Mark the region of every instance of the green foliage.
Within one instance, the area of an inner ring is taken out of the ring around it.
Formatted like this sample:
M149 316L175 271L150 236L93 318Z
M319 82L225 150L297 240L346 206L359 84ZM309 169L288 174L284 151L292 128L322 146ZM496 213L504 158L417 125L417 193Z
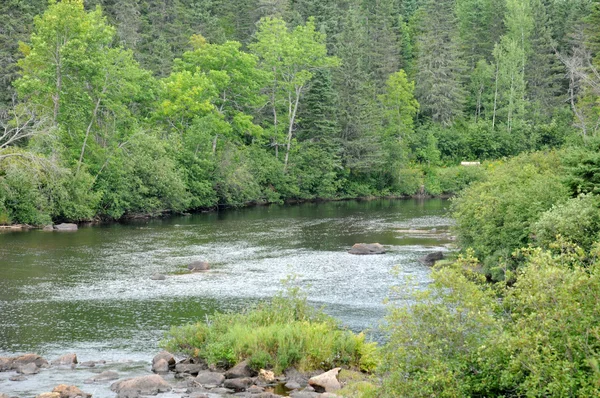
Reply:
M432 194L454 194L458 193L469 186L473 183L481 181L486 178L486 173L485 166L454 166L452 167L441 167L432 169L428 176L429 181L433 180L439 189L439 191L433 191L430 187L431 183L427 181L425 186L428 192Z
M560 154L556 152L540 152L516 157L503 164L491 164L488 177L483 181L472 185L460 193L452 205L452 212L457 222L456 229L462 247L472 247L478 257L485 261L486 271L492 274L494 278L503 278L503 270L497 267L500 262L509 261L511 253L516 249L526 246L531 240L532 227L542 214L554 205L565 201L568 197L568 191L561 181L560 171L561 167ZM509 267L515 266L508 263Z
M231 366L240 361L248 358L250 366L257 370L261 368L273 368L278 374L291 366L306 371L337 366L348 367L363 371L373 371L378 362L377 351L374 343L366 342L363 334L356 334L339 328L336 322L322 312L314 309L307 303L306 296L296 288L289 288L286 292L280 293L270 302L264 302L239 314L231 313L214 314L206 323L200 322L196 324L173 328L162 345L167 349L201 358L212 364Z
M388 316L390 340L386 347L382 370L386 374L379 397L411 396L418 397L439 396L443 397L472 396L502 397L509 396L543 397L548 396L572 396L593 397L600 392L598 365L600 354L599 320L597 316L600 269L597 261L584 268L575 254L577 250L556 255L535 248L526 252L526 265L518 274L516 283L512 286L488 284L478 270L478 260L468 253L451 266L433 271L434 282L425 290L414 294L416 303L408 307L392 307Z
M540 219L533 226L532 231L535 237L535 242L545 249L550 249L558 234L570 243L573 243L587 251L591 249L593 243L599 240L600 226L600 201L598 197L591 194L587 194L571 199L566 202L553 206L550 210L541 215Z

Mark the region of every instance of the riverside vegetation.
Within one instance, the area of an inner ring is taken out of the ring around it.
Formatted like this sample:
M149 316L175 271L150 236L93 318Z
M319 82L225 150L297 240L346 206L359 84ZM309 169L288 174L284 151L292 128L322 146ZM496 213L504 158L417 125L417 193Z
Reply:
M388 339L380 352L360 336L338 329L334 321L307 308L304 300L278 298L272 303L241 314L216 315L210 322L174 329L166 344L215 363L230 363L247 357L253 365L281 370L290 364L306 369L339 364L377 374L377 381L362 381L344 392L349 396L393 397L468 396L507 397L592 397L600 395L600 298L599 127L600 3L594 0L491 0L273 1L246 0L239 2L178 0L166 7L150 0L130 3L94 1L76 1L24 2L16 0L1 5L9 30L2 32L2 72L7 98L0 152L0 217L4 223L19 222L41 224L54 220L82 221L100 217L117 219L125 215L288 200L416 193L423 184L428 193L460 192L451 205L461 250L456 259L436 266L431 286L414 294L415 303L407 308L391 304L387 319ZM454 166L463 159L485 161L482 168L467 169ZM319 344L304 337L327 331Z

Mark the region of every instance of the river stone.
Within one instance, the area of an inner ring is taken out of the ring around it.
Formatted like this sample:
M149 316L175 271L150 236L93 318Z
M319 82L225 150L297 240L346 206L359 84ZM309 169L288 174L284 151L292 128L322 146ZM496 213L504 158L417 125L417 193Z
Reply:
M168 278L164 275L159 273L155 273L149 278L152 280L165 280Z
M261 393L252 395L252 398L283 398L282 396L275 394L271 392L263 392Z
M275 376L274 372L262 369L260 369L259 372L259 376L258 376L261 381L267 383L271 383L275 381Z
M253 385L248 388L247 389L246 391L252 394L258 394L264 392L265 389L266 388L255 385Z
M78 228L77 224L69 223L62 223L54 226L54 230L61 231L76 231L79 229Z
M222 384L225 379L225 377L222 373L207 371L200 371L194 380L197 384L204 385L213 385L217 386Z
M49 367L48 362L43 358L36 354L31 353L27 354L12 358L12 369L16 369L21 366L26 365L30 363L34 363L37 367L41 368L45 368Z
M12 370L13 358L5 357L0 357L0 372L8 371Z
M222 387L220 388L216 388L210 391L212 392L210 393L224 395L232 394L235 392L234 390Z
M242 361L224 373L225 378L230 379L251 377L255 375L248 365L247 361Z
M419 261L425 265L429 266L433 266L436 262L441 260L445 257L444 256L443 252L439 251L431 253L430 253L425 256L420 258Z
M36 398L60 398L60 394L55 392L44 392L46 393L42 393L36 396Z
M301 388L302 387L298 382L294 381L289 381L283 386L286 388L290 390L297 390Z
M18 382L23 381L25 381L29 379L23 375L17 375L9 378L10 381Z
M70 366L74 365L78 363L77 356L75 353L72 353L64 355L57 359L52 361L52 365L59 366Z
M175 367L175 372L179 374L185 374L196 375L201 371L206 369L206 365L202 363L198 364L184 363L178 363Z
M171 390L171 386L159 375L147 375L149 376L144 376L121 380L114 383L110 386L110 389L121 397L136 397L140 395L155 395L162 392L167 392Z
M164 351L164 350L155 355L152 361L153 365L159 361L161 359L166 361L169 366L170 367L174 367L176 362L175 359L174 355L167 351Z
M169 363L164 359L159 359L159 360L152 364L152 371L155 373L168 373L169 371Z
M358 243L353 245L351 249L347 252L355 255L364 255L385 254L386 252L384 246L378 243L368 244L362 243Z
M195 261L188 265L188 269L192 272L200 272L207 271L211 268L210 267L209 263L204 261Z
M337 376L341 368L334 368L334 369L313 377L308 380L309 384L318 392L332 392L341 389L341 385L337 379Z
M30 375L39 373L39 369L36 365L36 364L32 362L25 365L23 365L17 368L16 372L22 374L26 375Z
M75 386L70 386L65 384L61 384L56 387L51 391L54 393L59 393L61 398L75 398L79 397L84 398L91 398L92 394L84 392Z
M92 361L85 361L87 362L79 363L80 366L85 367L92 368L96 366L96 362Z
M9 395L8 395L4 393L0 393L0 398L10 398Z
M116 380L119 378L119 374L117 372L113 371L105 371L91 378L87 379L84 383L89 384L97 382L101 382L108 381Z
M239 377L237 378L226 379L223 384L225 388L231 389L237 392L242 392L244 391L253 384L253 379L249 377Z
M294 398L320 398L321 394L319 393L307 391L294 391L289 394L289 397Z
M53 225L47 225L43 227L42 231L49 232L49 231L53 231L54 229Z

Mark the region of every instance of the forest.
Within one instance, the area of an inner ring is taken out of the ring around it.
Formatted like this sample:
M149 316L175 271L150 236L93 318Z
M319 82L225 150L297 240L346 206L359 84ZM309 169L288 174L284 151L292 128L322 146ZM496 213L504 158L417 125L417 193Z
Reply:
M222 0L63 0L6 0L0 6L0 223L46 224L55 221L80 221L181 212L219 207L302 200L411 195L419 192L434 195L454 193L483 175L480 169L457 167L460 161L487 161L569 145L584 145L598 133L600 82L598 71L600 40L598 2L589 0L368 0L244 0L234 3Z

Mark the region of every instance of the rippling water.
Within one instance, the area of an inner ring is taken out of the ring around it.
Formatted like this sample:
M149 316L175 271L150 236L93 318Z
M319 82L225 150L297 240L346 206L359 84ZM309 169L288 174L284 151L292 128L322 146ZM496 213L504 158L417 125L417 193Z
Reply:
M196 321L217 310L238 309L258 300L272 297L281 287L280 281L290 274L298 275L297 282L307 293L312 304L325 306L325 310L353 330L371 330L370 335L377 339L382 338L377 329L385 313L384 299L390 295L390 286L408 283L422 285L428 283L429 269L417 262L417 258L448 243L445 232L451 221L445 217L447 202L440 200L375 200L260 207L122 224L88 227L73 233L44 232L40 231L0 233L0 357L25 352L36 352L50 359L75 351L80 360L108 360L110 366L128 374L147 372L147 363L158 350L158 342L170 326ZM7 374L0 374L0 391L26 395L46 384L56 386L57 373L31 377L35 382L9 382ZM354 256L345 252L356 242L378 242L388 247L388 253L380 256ZM185 266L196 259L211 263L211 271L200 274L184 274ZM80 381L89 376L89 371L79 369L67 377ZM148 277L156 272L168 274L167 281L154 281ZM400 292L393 300L406 300ZM107 392L100 388L96 398ZM398 274L391 272L396 265Z

